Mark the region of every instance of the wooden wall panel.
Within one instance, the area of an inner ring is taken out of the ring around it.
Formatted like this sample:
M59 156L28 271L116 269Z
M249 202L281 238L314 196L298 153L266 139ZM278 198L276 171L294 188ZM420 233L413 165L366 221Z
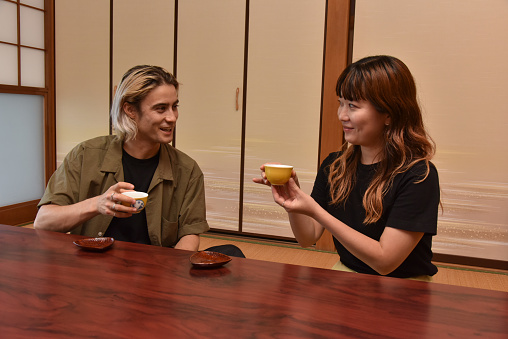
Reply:
M325 48L323 85L322 104L321 130L319 162L321 163L329 153L336 151L340 148L343 142L343 135L340 123L338 119L337 112L339 106L335 90L337 79L343 69L347 66L348 58L348 54L350 23L350 0L328 0ZM331 234L327 230L316 244L316 249L332 251L335 250Z
M34 221L37 211L37 205L40 200L34 200L7 206L0 207L0 224L11 225L15 226Z

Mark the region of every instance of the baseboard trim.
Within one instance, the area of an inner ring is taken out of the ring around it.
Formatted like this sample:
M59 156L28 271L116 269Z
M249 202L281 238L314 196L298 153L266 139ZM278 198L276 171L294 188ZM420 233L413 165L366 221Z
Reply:
M34 201L29 201L12 205L0 207L0 224L12 225L16 225L25 224L29 222L33 222L37 213L37 205L39 202L39 200L32 200Z
M508 261L506 261L491 259L472 257L454 255L438 253L434 253L433 261L441 263L444 263L461 265L477 267L495 269L508 271Z

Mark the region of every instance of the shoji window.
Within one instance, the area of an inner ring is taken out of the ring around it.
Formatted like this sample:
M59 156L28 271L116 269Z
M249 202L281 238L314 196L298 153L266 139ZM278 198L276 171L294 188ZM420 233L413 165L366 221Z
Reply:
M45 88L45 42L44 35L45 29L44 25L45 21L44 0L24 0L16 1L0 0L0 84L19 86L34 87Z
M35 205L42 195L46 179L54 169L54 128L51 127L54 120L53 100L52 65L53 56L52 45L52 0L0 0L0 152L0 158L4 162L0 169L0 223L16 224L25 221L29 221L35 214Z

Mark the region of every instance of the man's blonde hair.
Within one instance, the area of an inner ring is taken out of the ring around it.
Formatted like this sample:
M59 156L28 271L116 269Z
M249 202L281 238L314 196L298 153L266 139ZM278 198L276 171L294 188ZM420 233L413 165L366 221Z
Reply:
M140 105L144 98L155 88L162 85L173 85L177 91L180 85L175 77L163 68L158 66L140 65L130 69L125 73L117 87L113 100L110 114L114 131L122 138L129 140L135 139L137 132L137 127L136 122L129 117L123 109L124 103L128 103L134 106L139 113Z

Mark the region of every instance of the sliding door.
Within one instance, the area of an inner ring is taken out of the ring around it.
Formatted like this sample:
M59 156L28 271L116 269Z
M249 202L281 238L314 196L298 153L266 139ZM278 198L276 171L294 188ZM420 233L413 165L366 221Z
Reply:
M181 106L176 136L176 147L189 154L199 163L205 174L207 217L212 228L275 236L292 237L286 214L272 200L269 187L252 184L252 177L260 175L259 166L268 160L293 164L298 172L303 189L310 193L318 162L320 112L325 11L325 1L306 0L294 1L231 1L183 1L179 3L177 75L182 84L180 91Z
M189 155L197 161L205 175L207 210L207 218L211 227L228 230L238 230L239 218L240 180L242 124L242 104L244 57L245 13L245 1L231 0L197 1L179 1L178 14L177 77L181 84L179 95L180 102L179 115L176 132L176 147Z
M294 166L303 190L310 194L315 177L318 164L323 52L326 0L288 0L280 1L259 0L251 1L250 14L245 145L245 181L242 232L290 237L294 237L289 225L287 214L284 209L274 203L270 188L252 183L252 178L260 175L259 166L266 162L278 162Z
M112 48L112 83L113 87L118 84L125 72L133 66L144 64L161 66L173 73L174 36L175 0L152 0L148 1L136 0L113 0Z
M55 36L56 52L56 112L57 146L57 164L60 165L67 153L80 142L95 137L109 134L109 46L110 6L109 1L97 0L82 1L78 0L56 0Z

